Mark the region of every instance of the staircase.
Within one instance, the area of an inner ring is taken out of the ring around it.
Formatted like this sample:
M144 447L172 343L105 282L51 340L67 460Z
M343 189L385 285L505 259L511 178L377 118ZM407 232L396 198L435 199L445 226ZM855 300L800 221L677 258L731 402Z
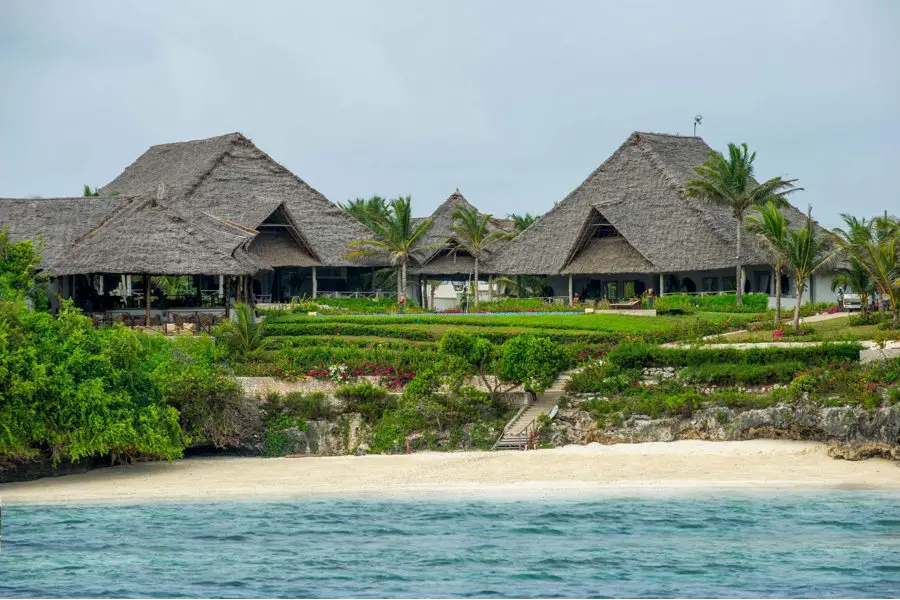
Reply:
M536 401L525 406L508 423L500 437L493 446L493 450L524 450L528 446L531 436L536 430L537 417L550 414L557 405L560 398L565 394L564 389L566 383L575 371L568 371L561 374L559 378L543 393L538 396Z

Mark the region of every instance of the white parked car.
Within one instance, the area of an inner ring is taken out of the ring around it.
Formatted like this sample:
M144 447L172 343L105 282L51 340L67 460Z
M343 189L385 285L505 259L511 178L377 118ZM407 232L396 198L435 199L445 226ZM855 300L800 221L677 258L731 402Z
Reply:
M843 303L843 309L848 311L857 310L861 310L862 304L860 294L850 293L844 294Z

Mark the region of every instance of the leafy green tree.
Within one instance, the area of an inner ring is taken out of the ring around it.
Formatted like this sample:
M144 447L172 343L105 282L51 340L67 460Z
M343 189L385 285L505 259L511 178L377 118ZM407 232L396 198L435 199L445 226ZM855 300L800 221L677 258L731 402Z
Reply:
M503 356L500 348L485 338L461 331L450 330L446 332L442 337L439 344L439 351L441 355L461 360L467 367L469 371L480 379L492 398L496 398L500 394L511 389L515 384L504 390L502 381L495 376L499 367L499 359Z
M364 225L374 231L375 223L388 221L389 217L389 213L388 202L382 197L375 195L367 199L359 198L342 203L339 203L340 208L355 218Z
M452 214L453 223L450 228L461 246L454 247L454 251L462 249L468 250L474 260L474 303L476 307L479 302L479 291L478 287L480 262L488 250L496 243L509 237L507 233L501 230L491 229L490 224L491 214L480 214L475 208L458 207Z
M29 240L21 240L13 244L9 239L8 226L4 225L0 230L0 300L23 300L27 298L35 298L46 293L47 274L40 272L40 265L42 258L40 252L40 243L38 247Z
M142 334L120 327L97 329L68 302L63 303L57 319L50 314L27 310L20 302L0 302L0 459L16 461L47 453L54 461L82 459L93 456L109 456L115 461L141 457L170 458L180 456L182 445L177 410L165 404L147 369L150 359Z
M350 243L349 248L353 250L347 254L347 258L355 258L369 256L386 256L398 270L397 287L398 300L405 295L407 284L407 269L415 252L443 246L443 244L424 244L423 239L434 223L430 217L417 222L412 219L411 198L407 196L393 199L389 202L387 213L382 219L373 221L371 228L376 237L366 240L357 240Z
M547 338L528 334L515 336L503 345L502 356L499 368L499 376L504 380L522 384L527 391L541 393L553 383L559 375L569 364L571 359L565 349Z
M793 186L796 180L786 180L780 177L774 177L760 184L754 180L754 161L757 153L750 153L746 144L740 145L728 144L729 154L728 158L718 151L710 151L708 160L694 169L697 177L687 181L685 193L690 197L696 197L708 203L729 208L736 221L736 270L737 292L736 301L738 305L742 304L742 229L747 211L754 206L762 206L771 201L780 207L786 204L786 196L801 189Z
M83 197L100 197L99 187L95 187L93 188L86 184L83 187Z
M747 217L747 230L756 236L769 256L774 270L775 288L775 327L779 326L781 322L781 303L782 295L781 282L782 274L786 266L785 250L784 250L789 224L787 219L774 202L769 202L762 206L754 207L755 213Z
M795 277L796 299L793 321L793 328L795 333L799 333L800 308L808 280L818 271L832 263L837 253L836 249L832 241L819 233L811 216L811 208L807 214L806 222L794 228L788 228L784 242L783 253L786 264L792 271Z

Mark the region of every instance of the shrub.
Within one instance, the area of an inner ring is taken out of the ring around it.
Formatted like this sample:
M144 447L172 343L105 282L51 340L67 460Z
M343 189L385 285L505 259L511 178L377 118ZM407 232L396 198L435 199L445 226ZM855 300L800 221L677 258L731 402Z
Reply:
M768 295L759 293L743 295L743 303L740 307L736 303L736 294L710 295L705 296L681 294L672 294L661 296L654 301L654 307L659 313L680 314L689 314L695 311L712 312L745 313L758 313L765 312L768 307Z
M745 364L711 363L687 367L679 371L678 378L686 382L716 385L756 385L772 383L787 383L791 381L797 372L803 370L803 365L796 361L788 361L763 364Z
M366 383L354 385L346 385L337 389L335 395L347 403L347 412L359 412L367 422L374 422L380 419L386 411L396 406L396 401L385 389Z
M812 375L807 374L797 376L790 384L789 389L793 398L799 398L805 393L812 393L816 388L818 383L817 378Z
M308 393L296 392L291 392L284 394L268 394L261 405L264 422L269 422L281 417L291 417L306 421L331 418L334 414L327 404L324 394L319 392Z
M623 344L614 348L608 355L609 362L623 369L636 369L657 366L691 366L712 363L761 364L790 361L797 361L805 365L823 364L830 362L858 361L860 345L848 343L827 343L816 346L802 347L773 347L744 350L736 348L714 348L692 347L672 348L641 344Z

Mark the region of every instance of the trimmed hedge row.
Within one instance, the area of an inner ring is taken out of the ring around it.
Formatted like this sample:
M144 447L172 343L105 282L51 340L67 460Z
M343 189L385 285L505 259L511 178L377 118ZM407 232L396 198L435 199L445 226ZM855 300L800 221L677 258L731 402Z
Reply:
M766 364L779 362L796 361L804 365L815 365L836 362L858 361L860 348L859 344L837 343L817 345L819 346L781 348L771 347L748 350L742 350L735 348L669 348L640 344L625 344L617 346L609 353L608 360L622 369L633 369L658 366L693 366L713 363L754 364Z
M385 337L421 341L437 341L438 337L434 332L417 329L397 327L392 327L385 325L373 325L362 323L334 322L281 322L274 320L267 323L265 332L267 336L336 336L340 335Z
M788 383L793 380L796 373L804 369L804 365L798 361L787 361L763 364L729 364L711 363L686 367L679 372L678 377L684 382L701 384L718 385L757 385L773 383Z
M666 295L655 299L654 308L660 312L666 312L675 309L690 311L697 310L707 312L745 313L758 313L765 312L768 307L768 295L759 293L743 294L743 304L739 306L736 303L736 294L730 294L703 296L698 296L683 294Z

